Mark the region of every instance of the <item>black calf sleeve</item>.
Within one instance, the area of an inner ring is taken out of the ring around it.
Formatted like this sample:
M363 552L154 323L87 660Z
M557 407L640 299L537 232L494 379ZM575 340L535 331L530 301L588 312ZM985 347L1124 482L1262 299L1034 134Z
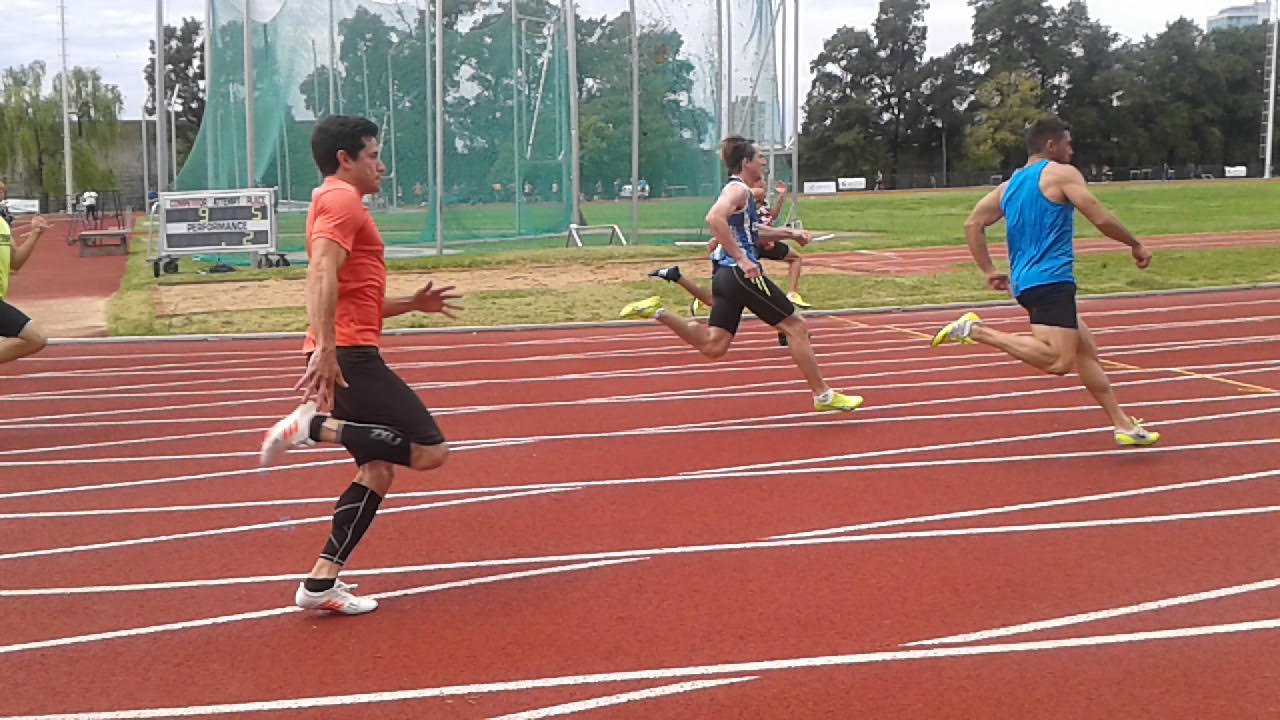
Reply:
M376 492L366 486L353 482L336 503L331 534L319 557L343 566L350 554L373 520L382 499Z

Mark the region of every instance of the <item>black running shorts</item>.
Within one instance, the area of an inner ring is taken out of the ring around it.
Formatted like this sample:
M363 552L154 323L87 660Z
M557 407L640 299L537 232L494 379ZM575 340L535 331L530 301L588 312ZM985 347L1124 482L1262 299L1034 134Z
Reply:
M771 248L766 249L762 243L756 246L757 254L759 258L779 261L784 260L790 251L790 247L783 241L776 241Z
M1072 329L1078 329L1078 322L1076 302L1076 285L1072 282L1057 282L1025 289L1020 292L1016 299L1029 312L1031 324Z
M18 337L30 322L30 318L17 308L0 299L0 337Z
M718 266L712 278L713 303L708 321L708 326L721 328L735 335L744 308L750 309L758 318L772 326L776 326L795 312L794 305L785 297L785 293L763 274L756 280L746 280L742 270L736 266Z
M413 443L426 446L443 444L445 440L431 414L414 391L386 365L376 346L337 347L337 360L348 387L336 386L333 415L337 419L366 424L384 425L399 430Z

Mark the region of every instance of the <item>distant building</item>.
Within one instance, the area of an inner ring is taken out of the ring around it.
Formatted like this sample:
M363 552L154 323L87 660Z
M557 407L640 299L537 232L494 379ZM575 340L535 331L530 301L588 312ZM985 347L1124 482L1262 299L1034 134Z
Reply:
M1215 15L1208 18L1206 25L1208 31L1223 29L1238 28L1263 24L1271 17L1271 10L1270 1L1225 8Z

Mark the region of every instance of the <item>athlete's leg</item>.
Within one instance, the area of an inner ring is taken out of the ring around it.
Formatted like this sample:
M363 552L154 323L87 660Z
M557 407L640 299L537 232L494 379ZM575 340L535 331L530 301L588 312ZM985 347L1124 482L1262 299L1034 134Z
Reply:
M1045 372L1057 375L1063 375L1071 371L1074 365L1080 334L1076 329L1032 324L1030 336L1012 334L992 329L980 324L976 324L970 329L968 337L973 340L996 348Z
M0 365L38 352L47 345L47 338L35 322L31 321L26 323L15 337L6 337L0 338Z
M686 276L682 276L676 283L682 288L691 295L701 302L704 306L709 307L713 304L713 296L710 289L699 285L695 283Z
M709 358L715 358L722 357L727 351L733 339L733 334L721 327L705 326L695 320L687 320L665 311L654 316L656 320L669 328L690 345Z
M1106 413L1115 428L1128 432L1135 429L1131 418L1121 410L1113 393L1108 379L1099 361L1097 346L1090 330L1081 318L1079 322L1080 341L1076 357L1076 369L1083 385L1093 396Z
M801 255L792 249L788 253L784 259L784 262L788 263L788 273L789 293L798 293L798 284L801 276L803 260Z
M807 325L801 316L794 313L775 326L779 331L786 335L788 342L788 349L793 359L815 396L822 395L830 389L823 378L811 346Z

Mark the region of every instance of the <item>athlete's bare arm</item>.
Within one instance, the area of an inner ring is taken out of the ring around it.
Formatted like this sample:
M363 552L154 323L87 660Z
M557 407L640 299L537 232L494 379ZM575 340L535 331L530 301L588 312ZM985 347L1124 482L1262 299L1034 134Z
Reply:
M434 289L432 280L428 282L411 296L391 297L384 297L382 317L387 318L413 311L428 313L440 313L452 319L456 318L455 311L461 311L463 306L450 302L461 298L460 294L453 293L455 286L445 286Z
M303 402L313 398L319 410L325 412L332 406L335 384L348 387L337 363L335 321L338 292L338 270L347 259L348 253L339 243L322 237L313 240L307 272L306 287L308 318L316 346L304 374L293 388L303 390Z
M982 198L973 209L964 226L968 247L976 263L985 276L988 286L994 290L1005 291L1009 290L1009 278L1007 274L997 272L988 249L985 229L1000 220L1003 216L1000 204L1000 199L1006 184L1002 184Z
M737 264L747 278L759 277L761 273L760 267L748 259L734 240L728 223L729 217L745 207L749 196L747 188L739 183L734 183L725 186L717 200L709 210L705 219L714 239Z
M39 214L35 214L32 219L29 233L25 242L21 245L15 245L12 249L10 270L17 273L26 263L41 236L49 229L50 225L49 221Z
M802 246L808 245L811 240L811 232L804 230L799 230L781 227L765 226L761 225L758 229L758 236L762 241L793 240Z
M1137 267L1146 269L1151 259L1151 254L1131 232L1090 192L1080 171L1074 166L1052 162L1046 169L1048 190L1052 191L1054 195L1048 195L1052 200L1058 192L1078 210L1101 232L1108 237L1129 246Z

